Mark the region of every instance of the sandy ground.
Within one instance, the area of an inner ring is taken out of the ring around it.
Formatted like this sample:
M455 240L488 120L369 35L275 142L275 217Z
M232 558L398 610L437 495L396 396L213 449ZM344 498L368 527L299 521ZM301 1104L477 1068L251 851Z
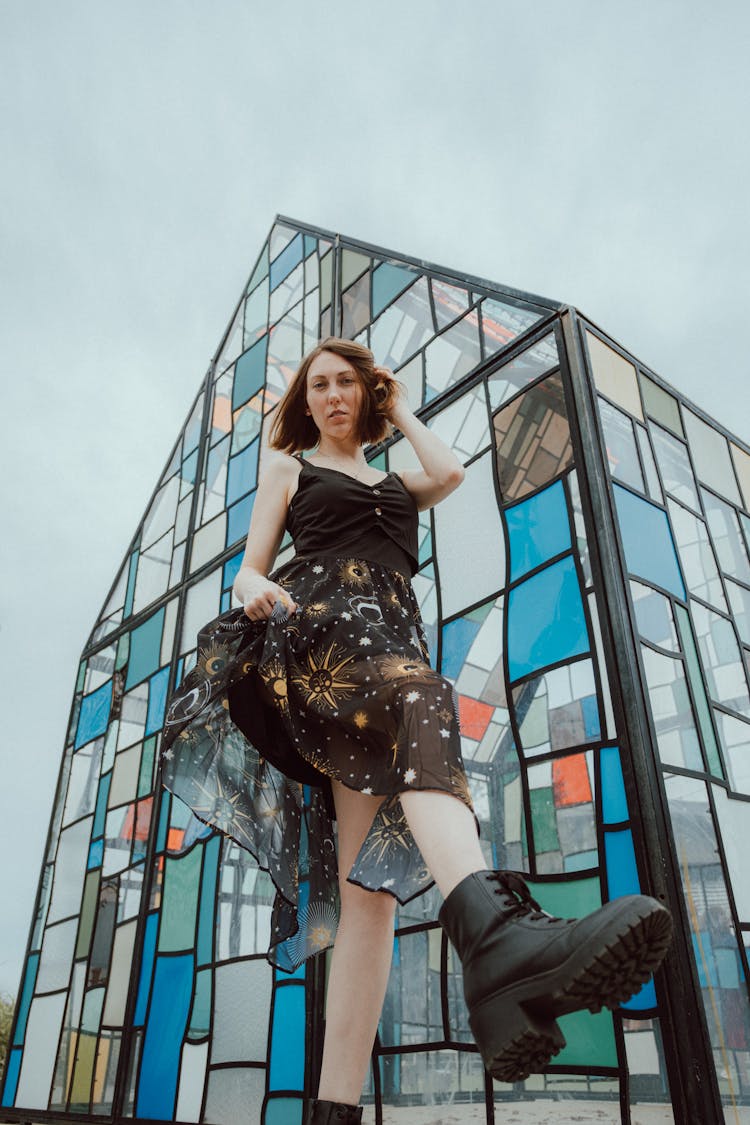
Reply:
M589 1125L622 1125L618 1103L568 1100L545 1100L517 1103L497 1103L495 1107L495 1125ZM487 1125L484 1105L461 1104L457 1105L398 1107L384 1107L383 1125ZM631 1111L631 1125L676 1125L670 1106L634 1106ZM742 1107L736 1111L731 1108L725 1110L725 1125L750 1125L750 1107ZM373 1108L366 1106L361 1125L374 1125L375 1117Z

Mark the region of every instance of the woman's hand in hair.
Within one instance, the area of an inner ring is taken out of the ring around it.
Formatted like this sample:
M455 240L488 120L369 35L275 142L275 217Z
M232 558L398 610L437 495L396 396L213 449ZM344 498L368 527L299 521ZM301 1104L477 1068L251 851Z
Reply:
M412 413L409 407L406 390L402 383L397 380L389 368L375 366L374 371L379 380L376 392L378 398L382 397L382 412L394 426L400 426L399 418Z

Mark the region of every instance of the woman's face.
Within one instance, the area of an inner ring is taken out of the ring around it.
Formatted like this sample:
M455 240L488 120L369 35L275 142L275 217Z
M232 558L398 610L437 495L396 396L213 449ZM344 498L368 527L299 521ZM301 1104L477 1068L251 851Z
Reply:
M359 375L344 357L328 351L322 351L312 362L307 373L306 401L313 420L323 438L324 434L338 440L355 436L363 397L363 390Z

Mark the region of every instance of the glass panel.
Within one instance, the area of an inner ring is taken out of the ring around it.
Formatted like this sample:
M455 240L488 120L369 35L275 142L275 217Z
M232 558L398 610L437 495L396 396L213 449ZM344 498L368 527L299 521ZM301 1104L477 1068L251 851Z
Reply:
M342 336L347 339L353 339L370 321L370 274L366 273L362 278L342 293L341 301L342 311Z
M666 514L663 510L615 484L613 488L627 567L631 574L638 576L684 599L686 595Z
M205 1082L208 1053L208 1043L194 1044L185 1043L182 1050L179 1085L175 1119L184 1122L201 1122L201 1109Z
M585 334L596 386L605 395L628 413L641 420L643 419L635 367L591 332L586 330Z
M645 472L648 495L658 503L663 503L663 495L656 468L656 464L646 428L636 423L635 430Z
M120 1025L124 1023L137 922L134 920L116 928L103 1017L103 1023L110 1025Z
M688 613L682 605L675 608L682 647L685 657L686 668L693 695L694 705L702 735L710 772L720 777L724 776L711 719L711 712L707 696L694 636Z
M505 552L503 532L494 491L489 452L468 466L463 484L434 509L436 551L441 578L442 607L444 616L449 616L499 590L505 584Z
M450 446L458 458L465 462L490 443L489 421L483 385L480 383L442 410L428 422L428 427Z
M697 779L676 775L666 777L666 789L693 943L693 949L711 1043L716 1055L719 1084L725 1104L737 1106L737 1096L745 1097L748 1092L745 1077L748 1072L750 1048L745 1030L750 1024L750 1003L733 925L725 874L719 857L716 836L705 784Z
M709 528L722 570L750 585L750 564L747 551L740 530L736 512L731 506L703 488L701 492Z
M662 388L645 374L641 373L641 388L647 413L658 422L672 430L680 436L684 436L678 401L674 396Z
M504 402L526 386L549 371L558 366L559 360L554 334L550 333L518 356L502 366L488 378L488 386L491 409L494 410ZM505 345L504 337L499 334L497 348ZM487 330L485 325L485 342L487 345ZM487 354L496 349L488 347Z
M572 558L568 557L527 579L510 591L508 603L508 673L511 681L539 670L544 667L587 652L589 644L577 573Z
M104 739L99 738L82 747L73 755L62 822L65 825L94 811L97 793Z
M50 924L73 914L77 914L80 908L87 854L93 818L90 816L65 829L60 834L55 864L54 878L48 920Z
M699 741L689 697L682 661L660 654L642 645L642 655L660 759L666 764L702 771L704 767Z
M221 568L217 568L206 577L187 590L185 610L180 645L180 651L184 653L193 647L199 629L218 614L221 591Z
M684 420L687 438L698 478L728 499L739 505L741 501L726 438L690 411L684 410Z
M505 509L510 555L510 580L514 581L523 575L571 548L570 525L563 484L559 480L552 485L519 504Z
M219 899L216 926L217 959L223 960L253 953L266 953L271 936L271 912L274 899L274 889L269 876L258 870L251 857L244 849L225 840L223 844L223 857L220 870Z
M47 1109L67 993L62 992L51 996L37 997L33 1000L29 1015L24 1049L19 1077L15 1105L29 1109Z
M423 276L415 283L374 321L371 328L371 347L379 363L394 370L424 345L434 332L430 308L427 282Z
M464 314L468 310L470 302L469 294L466 289L432 278L431 284L434 308L438 331Z
M387 262L383 262L375 268L372 277L372 294L373 318L377 317L392 300L412 284L418 275L411 269L402 265L398 265Z
M746 795L750 795L750 724L715 708L714 717L728 772L728 779L733 790Z
M396 938L390 975L379 1028L381 1042L384 1047L423 1043L443 1039L440 972L442 930L432 929L425 932L402 935Z
M598 397L598 404L603 430L606 451L611 474L616 479L620 480L641 492L645 491L644 484L633 432L633 422L629 417L608 403L605 399Z
M513 699L522 747L527 757L590 743L601 738L601 730L592 661L584 660L551 671L542 676L528 680L513 690Z
M426 382L425 397L427 401L461 379L478 365L481 360L476 312L472 312L432 341L425 349L425 378Z
M668 508L688 591L697 597L721 609L726 610L726 603L715 559L705 524L680 505L668 499Z
M72 965L78 924L77 918L46 928L36 984L36 992L49 992L68 987L70 970Z
M743 716L750 718L750 699L745 669L731 622L696 602L691 602L692 615L709 690L712 700L736 711Z
M481 305L482 331L485 357L488 357L504 348L541 318L537 310L527 310L494 298L487 297L482 300Z
M650 428L657 460L666 491L683 503L700 513L700 509L695 481L685 445L665 431L654 425Z
M560 375L552 375L532 387L494 415L494 425L497 453L498 480L501 494L506 501L518 499L549 482L572 464L573 456L566 410Z
M679 647L670 600L654 590L631 579L630 587L633 600L638 628L641 637L655 645L679 653Z
M211 1064L237 1061L260 1061L265 1063L268 1043L268 1026L273 980L273 971L264 958L256 961L243 961L217 967L215 974L215 995L214 1018L211 1041Z
M750 509L750 454L739 448L735 443L730 443L731 454L744 499L744 505L745 509Z
M726 587L732 611L742 643L750 646L750 590L743 586L737 585L727 578Z

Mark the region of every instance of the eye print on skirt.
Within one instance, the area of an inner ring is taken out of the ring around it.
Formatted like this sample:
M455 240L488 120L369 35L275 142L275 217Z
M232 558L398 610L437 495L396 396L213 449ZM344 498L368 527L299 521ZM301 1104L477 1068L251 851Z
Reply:
M347 599L348 604L353 613L361 618L369 624L379 623L383 620L382 612L376 599L366 597L361 595L358 595Z
M188 720L194 715L198 713L208 701L211 690L211 685L207 678L198 682L198 684L185 694L180 694L175 700L168 712L164 722L165 727Z

